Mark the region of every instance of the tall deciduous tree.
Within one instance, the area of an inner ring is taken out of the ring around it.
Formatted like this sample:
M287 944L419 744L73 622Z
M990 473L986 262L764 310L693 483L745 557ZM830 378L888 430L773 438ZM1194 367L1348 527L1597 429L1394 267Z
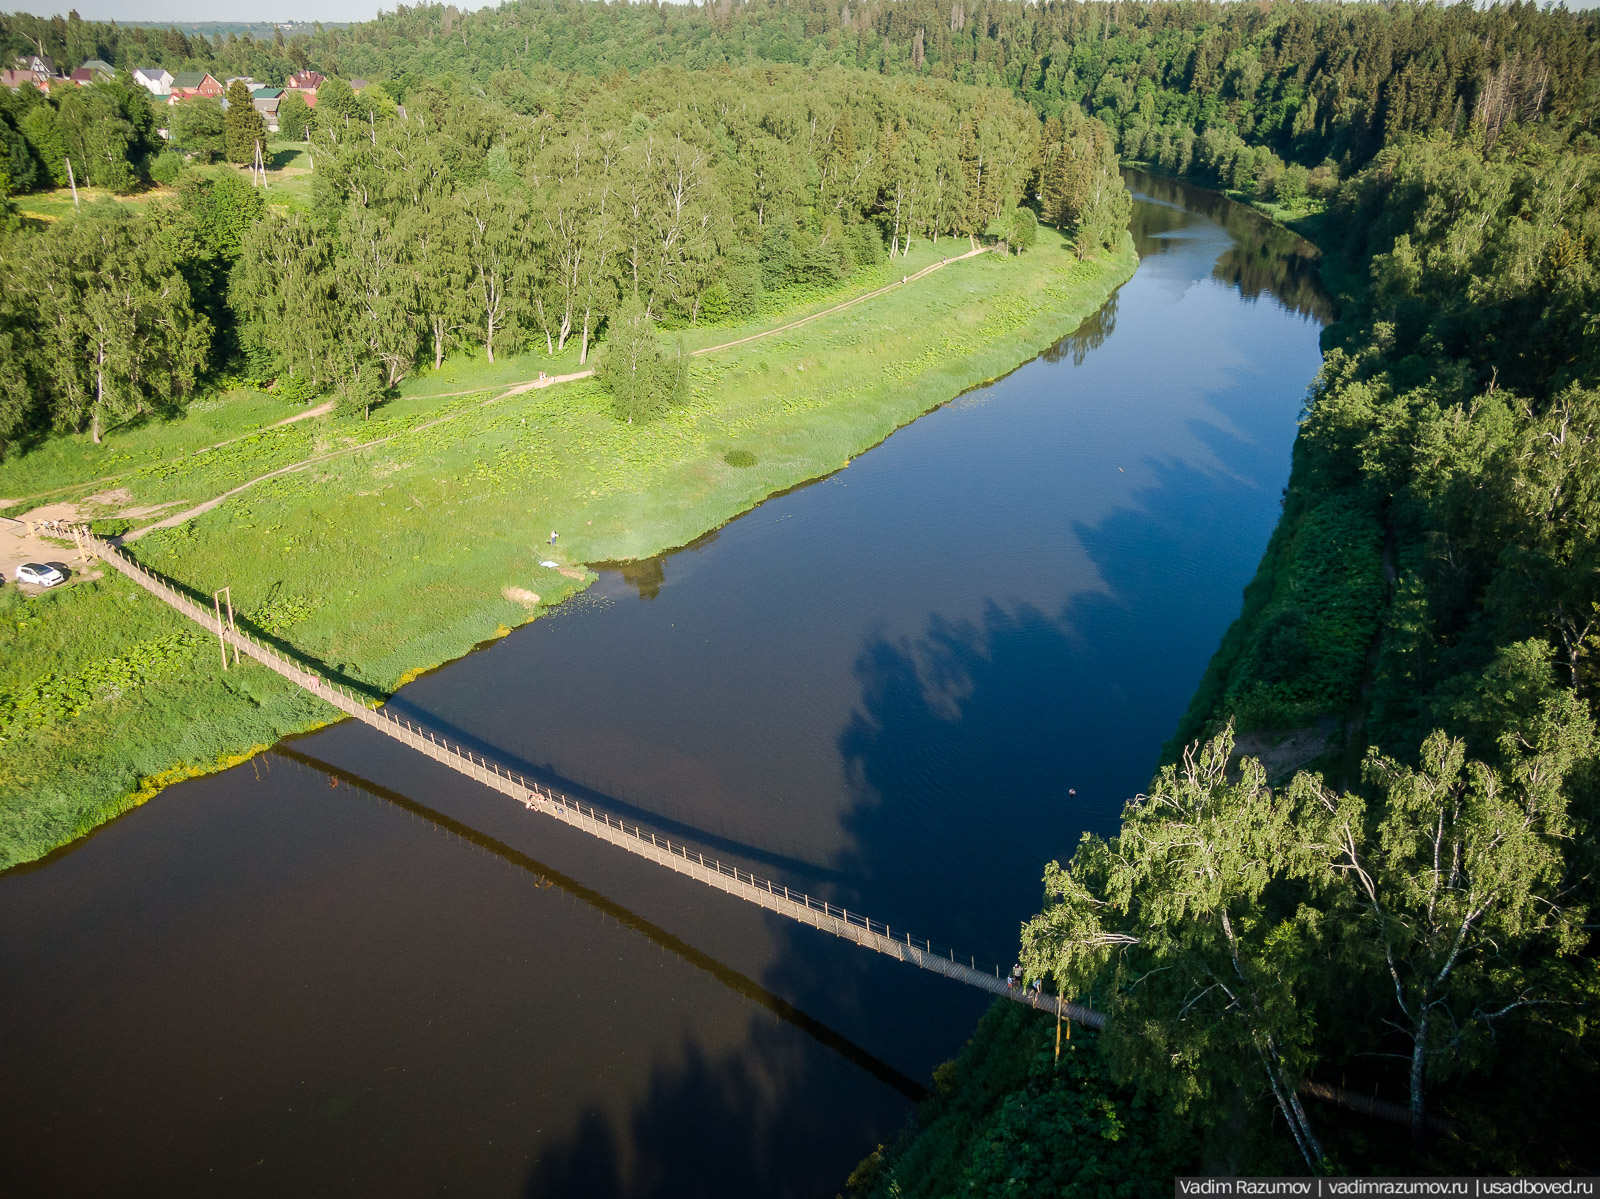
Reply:
M176 104L170 109L169 130L172 145L178 150L195 158L198 162L209 163L224 157L226 147L224 113L217 99L205 97L191 97Z
M371 360L381 368L384 387L394 387L409 373L415 361L419 339L413 293L415 284L410 268L408 245L388 219L369 209L352 207L339 226L341 252L337 264L338 294L349 323L348 339L364 345Z
M1576 957L1588 941L1587 910L1571 888L1565 847L1573 833L1565 787L1574 766L1595 753L1594 729L1581 700L1567 691L1547 700L1531 728L1506 735L1507 771L1466 760L1464 743L1436 731L1423 746L1419 769L1375 753L1367 761L1366 778L1381 791L1382 801L1371 805L1353 793L1338 795L1306 775L1292 786L1305 809L1301 826L1326 849L1326 877L1359 915L1345 943L1377 973L1392 1002L1391 1023L1410 1045L1404 1056L1413 1140L1420 1142L1425 1131L1429 1085L1481 1052L1503 1022L1530 1014L1575 1029L1596 990L1596 970Z
M150 98L144 89L111 82L99 82L83 88L71 89L62 98L58 112L59 127L67 155L72 159L79 183L87 182L121 194L133 190L141 181L142 161L158 144Z
M108 201L72 220L55 224L42 239L36 264L41 334L49 349L44 371L55 400L54 419L58 428L80 429L88 426L96 443L108 422L150 412L183 399L205 364L210 337L209 322L194 312L187 283L165 239L149 236L139 217Z
M528 315L530 231L526 201L521 194L487 183L457 193L451 218L457 225L467 284L464 326L471 330L491 363L498 347L502 351L515 348Z
M272 214L251 228L244 241L240 259L233 271L230 290L231 304L238 317L241 344L266 365L281 384L292 382L312 393L330 385L331 359L348 330L339 301L331 242L305 215L297 214Z
M469 321L468 284L470 265L467 255L467 230L454 204L450 199L438 198L405 207L398 219L398 235L409 248L412 308L423 329L437 370L442 364L445 356Z
M313 110L298 90L285 91L280 101L278 114L279 134L283 139L295 141L307 140L312 120Z
M1053 979L1063 995L1094 993L1110 1011L1109 1037L1122 1068L1153 1092L1171 1094L1179 1110L1212 1105L1211 1118L1241 1090L1247 1093L1266 1085L1308 1168L1319 1169L1325 1152L1297 1092L1306 1067L1314 1026L1300 951L1308 939L1306 927L1286 936L1284 926L1315 924L1306 911L1273 912L1269 887L1302 857L1288 798L1269 787L1260 763L1246 759L1233 779L1228 771L1234 740L1231 727L1203 746L1189 746L1180 765L1163 768L1149 790L1124 808L1121 833L1107 841L1088 833L1067 868L1051 862L1045 876L1047 907L1023 927L1022 960L1030 977Z
M68 185L68 176L66 167L67 147L61 131L59 119L55 107L46 100L42 100L30 108L21 120L20 130L28 144L50 175L56 187Z

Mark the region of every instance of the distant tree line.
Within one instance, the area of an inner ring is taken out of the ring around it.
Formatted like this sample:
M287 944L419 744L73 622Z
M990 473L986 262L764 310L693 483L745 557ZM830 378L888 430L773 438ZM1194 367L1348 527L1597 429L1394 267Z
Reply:
M1359 168L1383 147L1409 135L1482 129L1492 141L1507 127L1533 122L1594 134L1600 73L1596 13L1539 8L1532 3L1469 5L1296 3L1219 5L1162 0L1035 4L1012 0L886 0L871 5L795 0L606 6L579 0L520 0L467 14L447 5L402 6L356 26L267 41L14 14L0 18L0 39L18 53L40 47L71 64L95 54L125 70L148 61L279 83L291 72L312 66L334 76L384 80L394 99L439 73L487 81L497 70L547 67L602 76L667 63L700 70L755 61L844 68L1009 88L1048 117L1075 105L1109 125L1124 157L1151 160L1176 173L1202 175L1248 193L1291 200Z

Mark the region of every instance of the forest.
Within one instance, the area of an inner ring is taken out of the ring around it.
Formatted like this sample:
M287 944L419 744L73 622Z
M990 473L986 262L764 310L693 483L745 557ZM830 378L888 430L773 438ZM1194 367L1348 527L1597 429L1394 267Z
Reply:
M625 300L632 320L711 321L786 280L825 279L912 236L1009 236L1019 202L1096 246L1120 214L1094 200L1116 153L1272 205L1322 246L1340 310L1309 397L1278 531L1148 793L1129 802L1120 834L1059 848L1021 946L1027 974L1109 1013L1104 1034L1077 1032L1057 1066L1046 1027L1010 1014L988 1018L914 1128L872 1157L850 1182L856 1195L1125 1194L1189 1170L1580 1173L1600 1170L1581 1096L1594 1090L1600 756L1594 724L1600 635L1600 15L1522 5L955 3L622 5L526 0L466 15L446 6L402 7L367 24L269 43L11 16L0 20L10 45L134 66L146 59L274 80L304 66L380 85L315 114L319 188L310 213L252 213L246 193L190 181L154 238L112 212L9 236L0 340L35 376L0 378L0 436L86 426L186 390L213 364L362 403L437 354L590 340ZM156 367L130 360L110 401L44 351L56 336L14 265L22 243L39 281L77 277L117 245L149 307ZM0 99L13 179L44 187L49 165L16 102ZM1396 1102L1407 1119L1391 1125L1315 1097L1314 1083ZM1321 753L1271 771L1250 756L1309 729ZM420 262L452 281L448 299L384 290ZM131 116L125 159L136 178L154 147ZM309 293L326 318L289 320Z
M586 363L591 343L620 305L636 305L649 325L750 317L764 292L788 286L832 287L862 264L906 254L914 237L998 238L1025 245L1036 217L1018 202L1042 194L1044 219L1074 235L1084 256L1120 239L1127 206L1108 132L1089 118L1041 120L1002 89L777 68L743 68L696 76L665 68L603 81L553 72L499 72L480 90L446 76L409 89L403 110L381 94L327 83L304 133L317 164L310 211L269 210L240 174L200 177L187 164L217 156L248 160L253 136L193 121L204 99L173 107L171 145L155 147L151 106L122 81L70 91L60 103L21 93L8 99L25 160L46 175L60 168L64 144L81 162L97 160L69 118L79 103L112 102L137 116L122 164L167 176L173 196L141 215L108 202L72 220L14 232L0 248L6 283L1 329L17 369L0 386L0 442L58 430L102 429L182 402L208 373L226 372L305 399L329 391L364 411L417 367L460 350L494 357L535 344L557 354L576 338ZM52 143L36 131L67 132Z
M19 52L39 47L71 63L96 55L125 70L155 60L172 69L205 69L279 84L290 72L313 66L332 76L380 79L399 101L414 84L441 73L486 83L496 71L538 65L602 76L667 62L691 70L760 62L854 69L1007 88L1048 116L1076 106L1114 129L1124 155L1223 183L1239 191L1296 194L1312 183L1324 188L1399 137L1437 132L1460 134L1476 119L1493 139L1502 127L1530 121L1592 122L1596 104L1595 12L1542 11L1532 3L1463 6L1310 3L1218 6L1190 2L1122 3L908 0L851 5L827 1L617 5L572 0L518 0L464 15L451 5L400 6L369 23L266 41L90 23L68 18L0 17L0 34Z

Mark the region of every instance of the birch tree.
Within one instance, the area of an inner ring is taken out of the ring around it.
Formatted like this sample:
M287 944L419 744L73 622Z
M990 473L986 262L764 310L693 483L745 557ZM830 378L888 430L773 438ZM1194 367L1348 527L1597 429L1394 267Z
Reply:
M518 194L487 183L464 190L456 196L455 218L460 224L467 282L466 325L483 347L488 361L494 362L496 346L510 348L520 334L529 284L529 225L526 201Z
M414 279L410 271L408 242L397 234L393 223L370 209L352 206L339 225L341 252L337 268L337 285L340 302L347 312L349 337L364 345L371 360L380 367L385 387L395 387L410 371L415 363L418 340L416 310L413 300Z
M187 282L163 239L144 236L139 218L108 201L73 220L57 223L42 238L35 269L41 339L48 348L43 369L54 397L53 421L60 429L88 429L97 444L108 424L177 403L191 391L210 350L210 326L205 317L195 312Z
M437 371L470 317L467 309L469 264L467 259L465 222L456 218L458 214L447 199L434 198L425 203L408 206L399 217L397 225L402 242L409 247L410 293L414 315L422 327Z
M333 244L309 217L298 214L271 214L249 230L244 239L240 259L231 276L230 303L238 318L241 342L269 362L275 376L316 393L328 384L330 360L346 330L337 289L337 273Z
M1380 976L1393 1004L1385 1022L1402 1042L1413 1141L1421 1142L1426 1129L1430 1085L1468 1063L1510 1018L1536 1018L1575 1024L1597 988L1594 964L1577 956L1588 941L1586 909L1568 876L1567 858L1573 835L1564 784L1576 765L1596 752L1594 731L1581 700L1567 691L1548 699L1531 729L1508 735L1502 746L1510 767L1502 770L1465 758L1465 744L1436 731L1423 744L1419 768L1408 767L1374 751L1364 773L1383 798L1373 805L1354 793L1336 794L1308 775L1297 778L1292 788L1306 812L1302 822L1327 849L1324 878L1354 910L1361 950Z
M1121 1068L1153 1091L1171 1094L1180 1111L1264 1089L1272 1098L1309 1170L1320 1171L1325 1151L1296 1092L1310 1059L1313 1024L1301 953L1315 938L1283 935L1284 926L1314 925L1314 915L1302 909L1274 910L1270 890L1307 852L1293 827L1291 802L1268 786L1260 763L1245 759L1235 780L1227 772L1234 741L1231 727L1206 744L1187 747L1180 765L1163 768L1147 795L1137 797L1124 808L1121 833L1107 841L1087 833L1071 863L1046 868L1046 908L1022 928L1022 960L1029 978L1051 978L1063 995L1093 993L1109 1010L1108 1038Z

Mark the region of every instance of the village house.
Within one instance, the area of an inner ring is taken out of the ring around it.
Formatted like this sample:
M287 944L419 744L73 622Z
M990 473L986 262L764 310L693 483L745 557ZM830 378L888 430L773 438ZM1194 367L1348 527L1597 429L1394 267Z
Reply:
M279 129L278 113L284 89L276 88L258 88L252 92L253 106L261 113L269 132L276 133Z
M35 55L18 55L14 61L13 68L0 72L0 85L15 90L25 85L30 85L47 90L50 81L54 75L54 64L48 57Z
M285 84L285 91L296 91L300 93L309 107L315 107L317 94L317 90L325 80L325 76L319 72L307 70L291 74Z
M171 85L170 102L175 103L181 100L197 96L206 97L220 97L225 90L220 82L208 72L184 72L174 77Z
M86 86L92 83L115 78L115 69L109 64L97 58L86 61L81 67L73 71L70 76L72 82L80 86Z
M25 72L33 76L35 82L43 82L55 76L56 70L53 60L47 56L37 55L19 55L15 57L14 66L17 70Z
M140 67L133 70L133 76L136 81L153 95L157 97L170 97L174 78L170 72L161 67Z

